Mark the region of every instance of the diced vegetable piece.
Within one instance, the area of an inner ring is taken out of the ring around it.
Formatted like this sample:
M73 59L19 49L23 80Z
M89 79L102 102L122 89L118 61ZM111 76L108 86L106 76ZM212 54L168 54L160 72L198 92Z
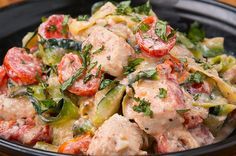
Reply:
M82 118L81 118L75 122L73 126L73 135L76 136L86 134L94 134L94 133L96 129L89 120Z
M220 56L217 56L213 58L209 59L210 64L213 65L215 69L219 72L224 72L232 67L236 64L236 59L232 56L222 55L218 55Z
M209 77L214 80L219 89L223 95L225 97L226 97L229 102L233 104L236 104L236 92L235 88L234 88L222 80L222 79L215 75L211 73L206 71L200 67L195 64L196 65L189 65L189 68L193 71L198 71Z
M221 104L205 103L201 103L203 104L197 103L193 103L193 106L200 106L205 108L209 108L210 109L210 113L211 113L218 116L226 116L234 110L236 109L236 105L230 104Z
M126 87L122 85L118 85L109 91L103 99L99 102L95 111L95 113L93 117L92 118L92 122L95 126L99 127L104 121L114 114L119 111L121 101L125 92Z
M56 152L57 152L58 148L57 146L44 142L38 142L34 145L34 149L35 148L47 151Z
M214 136L217 136L215 135L219 132L223 125L226 118L226 116L217 116L209 114L207 118L205 119L203 123L207 126Z
M37 45L38 39L37 32L30 32L28 33L24 36L24 37L22 41L22 47L30 49Z
M209 53L206 55L211 56L215 56L220 54L224 52L224 38L222 37L214 37L216 38L204 39L205 40L201 43L208 48L209 48L209 50L213 53Z
M35 86L37 85L35 85L30 87L29 87L32 91L33 92L33 96L39 100L45 100L46 98L46 96L44 92L44 88L40 85Z

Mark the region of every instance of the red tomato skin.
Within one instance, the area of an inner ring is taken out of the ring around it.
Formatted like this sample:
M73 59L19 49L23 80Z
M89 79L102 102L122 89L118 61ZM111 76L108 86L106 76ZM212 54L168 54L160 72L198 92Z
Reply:
M9 49L4 59L3 64L7 72L8 77L20 85L26 85L33 84L37 82L37 76L41 76L42 74L41 64L33 55L29 54L26 53L25 49L21 48L14 47L10 49Z
M63 25L64 17L66 16L62 15L53 15L49 17L48 18L48 19L39 26L38 31L39 35L43 37L45 39L50 39L55 38L57 39L68 38L68 31L65 33L63 33L63 29L65 29ZM50 28L54 27L53 28L53 29ZM67 31L67 28L66 29Z
M4 66L0 66L0 86L2 86L4 84L6 83L4 83L6 78L7 78L7 74Z
M91 137L90 135L84 134L86 135L82 135L74 139L68 141L64 143L58 148L58 152L62 153L71 154L85 154L87 151L92 138Z
M92 96L97 92L100 85L101 79L101 71L100 71L97 77L93 77L92 79L85 83L83 82L86 72L84 72L82 76L77 79L73 84L73 85L68 88L68 91L79 96ZM78 55L70 53L71 54L66 54L62 59L58 67L59 82L62 84L63 83L67 80L73 75L74 75L77 70L82 67L82 63L81 60ZM98 69L96 67L91 70L90 74L96 75ZM67 64L71 62L74 62L69 65Z
M146 53L150 56L155 57L160 57L165 55L169 53L169 52L174 46L176 42L176 34L167 41L166 42L161 39L160 37L155 34L155 24L158 19L155 18L157 17L150 16L145 19L144 19L143 23L147 24L151 27L150 28L146 33L145 31L145 36L147 36L148 37L143 37L143 33L140 29L136 34L136 39L139 46L142 51ZM167 27L166 33L169 34L170 34L172 29L168 24ZM152 46L158 46L156 47L152 48L154 47Z

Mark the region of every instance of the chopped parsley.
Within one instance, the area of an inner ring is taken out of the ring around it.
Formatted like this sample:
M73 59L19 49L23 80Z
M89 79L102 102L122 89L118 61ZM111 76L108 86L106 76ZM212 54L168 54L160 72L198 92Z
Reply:
M140 26L139 24L138 29L142 31L143 32L147 32L150 28L150 26L149 25L144 23L140 23Z
M84 68L80 68L74 75L64 82L61 86L61 90L64 91L74 83L83 73L84 72Z
M103 51L105 47L104 46L103 44L101 47L93 52L91 53L93 54L97 54Z
M42 18L41 16L41 22L43 22L47 21L47 19L44 15Z
M167 90L163 88L159 88L159 93L158 97L161 98L166 98L167 96Z
M202 94L198 94L194 95L193 99L195 100L193 101L197 101L201 95Z
M149 1L148 1L144 4L133 8L133 10L134 12L139 14L143 14L148 16L149 15L151 10L151 6Z
M205 33L203 29L201 28L199 23L197 22L193 22L195 23L192 23L189 30L187 34L187 37L194 43L198 42L203 41L203 40L205 37Z
M202 63L201 65L205 71L206 70L211 69L213 67L208 63Z
M221 108L221 107L219 104L218 106L212 107L209 108L209 114L212 114L217 116L218 115L219 115Z
M131 60L128 62L128 66L124 66L124 75L127 75L135 71L135 67L139 65L140 65L141 62L145 60L142 58L137 58L133 60Z
M90 80L91 80L92 76L93 77L95 76L92 74L88 74L88 76L87 74L83 80L84 85L85 84Z
M90 63L90 54L89 56L90 52L90 51L92 48L93 47L92 44L87 44L83 47L81 57L82 58L83 66L84 68L88 68L87 67Z
M159 36L163 41L167 41L168 40L167 36L168 37L166 34L168 33L166 33L167 27L167 22L166 21L158 20L158 22L156 24L155 32L157 36Z
M204 76L199 72L194 72L196 73L192 73L190 76L188 80L189 82L198 83L202 83L204 79Z
M133 10L130 5L131 3L131 1L129 0L128 1L124 1L119 3L117 7L116 12L118 15L128 15L132 13L133 11Z
M77 17L77 21L88 21L89 17L88 15L80 15Z
M141 112L146 116L152 117L153 116L153 112L150 107L151 103L148 101L144 99L141 100L140 98L134 98L135 101L139 103L139 105L137 105L133 106L133 110L139 113L141 113Z
M147 70L138 72L138 74L133 78L129 80L129 85L130 85L135 82L140 80L141 79L149 79L153 80L157 79L157 72L154 68L154 70Z
M108 86L113 82L113 80L107 79L103 79L99 87L99 90L103 90L104 89Z

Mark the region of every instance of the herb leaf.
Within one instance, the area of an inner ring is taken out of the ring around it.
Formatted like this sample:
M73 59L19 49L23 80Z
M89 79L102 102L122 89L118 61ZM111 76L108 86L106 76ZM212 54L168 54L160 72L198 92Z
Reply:
M74 83L83 73L84 72L84 68L80 68L74 75L64 82L61 86L61 90L64 91Z
M203 40L205 37L205 33L203 29L201 28L199 23L197 22L193 22L195 23L192 23L188 32L187 36L191 41L195 43L200 41L204 41Z
M103 90L104 89L108 86L113 82L113 80L107 79L103 79L101 83L100 82L99 90Z
M80 15L77 17L77 21L88 21L89 17L88 15Z
M159 93L158 97L161 98L166 98L167 96L167 90L163 88L159 88Z
M123 1L119 3L117 7L116 12L118 15L128 15L133 12L133 10L130 5L131 3L131 1L129 0L127 1Z
M167 26L167 22L166 21L158 20L156 24L155 32L157 36L159 36L163 41L167 41L168 39L166 33Z
M103 51L105 47L103 44L101 47L93 52L91 53L93 54L97 54Z
M151 10L151 6L149 1L148 1L144 4L133 8L133 10L135 13L149 15Z
M135 82L140 80L141 79L150 79L154 80L152 79L157 79L157 72L154 68L154 70L147 70L138 72L138 74L136 75L134 79L130 79L129 81L129 85L130 85Z
M196 73L192 73L190 76L188 80L189 82L198 83L202 83L204 79L204 76L199 72L194 72Z
M153 117L151 116L153 116L153 112L150 108L151 103L148 101L144 99L141 100L140 98L134 98L135 101L140 103L138 104L140 105L133 106L133 110L139 113L143 112L145 116Z
M150 26L149 25L144 23L140 23L138 27L138 29L142 31L143 32L147 32L150 28Z
M51 32L55 32L57 29L56 25L50 25L47 30Z
M128 62L128 66L124 66L124 75L127 75L135 71L135 67L139 65L140 65L141 62L145 60L142 58L137 58L133 60L131 60Z

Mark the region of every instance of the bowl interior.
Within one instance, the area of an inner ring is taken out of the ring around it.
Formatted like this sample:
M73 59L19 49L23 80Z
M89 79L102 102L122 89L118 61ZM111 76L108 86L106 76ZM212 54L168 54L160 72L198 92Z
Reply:
M220 36L225 37L225 47L228 53L236 55L236 9L210 0L151 0L152 5L159 18L166 20L175 28L184 32L193 21L198 21L202 24L208 38L209 37L215 37ZM61 0L56 2L52 0L48 0L46 1L33 1L20 3L0 10L0 24L2 28L0 31L0 61L2 62L4 56L8 49L14 46L21 46L21 41L23 37L27 32L36 30L41 21L41 17L53 14L69 14L75 17L79 14L89 14L92 4L99 0ZM210 153L214 152L214 155L221 155L223 151L225 154L234 150L233 147L236 146L236 133L234 132L228 139L216 144L180 153L176 153L173 155L194 155ZM0 139L0 151L12 154L15 152L20 151L24 154L17 153L17 155L24 155L28 154L37 155L55 155L51 153L40 151L21 146L22 145L14 144ZM145 0L141 0L139 1L133 1L134 5L145 2Z

